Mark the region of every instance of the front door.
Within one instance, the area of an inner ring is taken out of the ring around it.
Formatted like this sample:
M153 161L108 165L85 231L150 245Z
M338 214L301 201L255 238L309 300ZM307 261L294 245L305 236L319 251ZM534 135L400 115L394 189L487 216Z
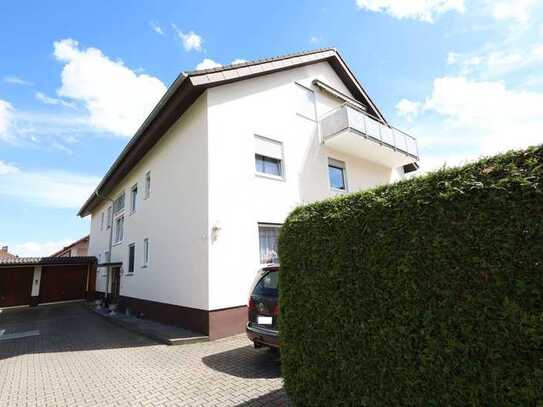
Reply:
M120 271L120 267L113 267L111 271L112 275L111 292L111 300L110 302L115 304L119 302L118 301L120 293L120 279L121 275Z

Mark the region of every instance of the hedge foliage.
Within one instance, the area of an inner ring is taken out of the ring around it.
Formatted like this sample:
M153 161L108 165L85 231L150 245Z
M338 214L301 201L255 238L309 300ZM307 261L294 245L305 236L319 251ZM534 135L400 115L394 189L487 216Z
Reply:
M279 246L282 267L280 275L280 328L282 343L282 367L287 392L295 405L312 406L357 405L462 405L543 405L543 147L536 147L523 151L511 152L474 163L461 168L445 169L414 179L301 207L291 214L282 229Z

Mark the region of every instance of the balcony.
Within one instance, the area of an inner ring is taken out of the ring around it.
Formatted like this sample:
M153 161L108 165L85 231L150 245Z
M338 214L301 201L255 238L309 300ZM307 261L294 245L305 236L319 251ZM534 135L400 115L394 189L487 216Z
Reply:
M371 117L366 113L346 103L325 115L320 121L320 126L323 143L331 149L383 165L392 168L416 163L419 159L417 142L415 138L399 130L389 126Z

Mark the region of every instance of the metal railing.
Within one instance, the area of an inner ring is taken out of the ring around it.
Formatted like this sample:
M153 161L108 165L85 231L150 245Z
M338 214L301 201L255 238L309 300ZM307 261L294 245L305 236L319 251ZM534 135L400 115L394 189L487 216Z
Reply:
M400 130L385 124L373 117L367 113L348 103L345 103L326 114L320 119L320 127L324 143L328 139L347 129L352 130L379 143L402 153L410 155L418 160L419 156L418 145L416 139L410 135Z

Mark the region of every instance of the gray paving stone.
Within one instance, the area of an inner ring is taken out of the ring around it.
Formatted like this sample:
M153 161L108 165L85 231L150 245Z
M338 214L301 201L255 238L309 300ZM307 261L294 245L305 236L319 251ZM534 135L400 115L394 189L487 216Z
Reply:
M165 406L227 406L288 405L283 387L278 356L265 349L254 350L244 335L211 342L196 343L175 347L163 345L114 325L89 311L81 304L65 304L52 306L6 311L0 314L0 327L11 333L39 330L39 336L8 339L0 342L0 406L114 406Z

